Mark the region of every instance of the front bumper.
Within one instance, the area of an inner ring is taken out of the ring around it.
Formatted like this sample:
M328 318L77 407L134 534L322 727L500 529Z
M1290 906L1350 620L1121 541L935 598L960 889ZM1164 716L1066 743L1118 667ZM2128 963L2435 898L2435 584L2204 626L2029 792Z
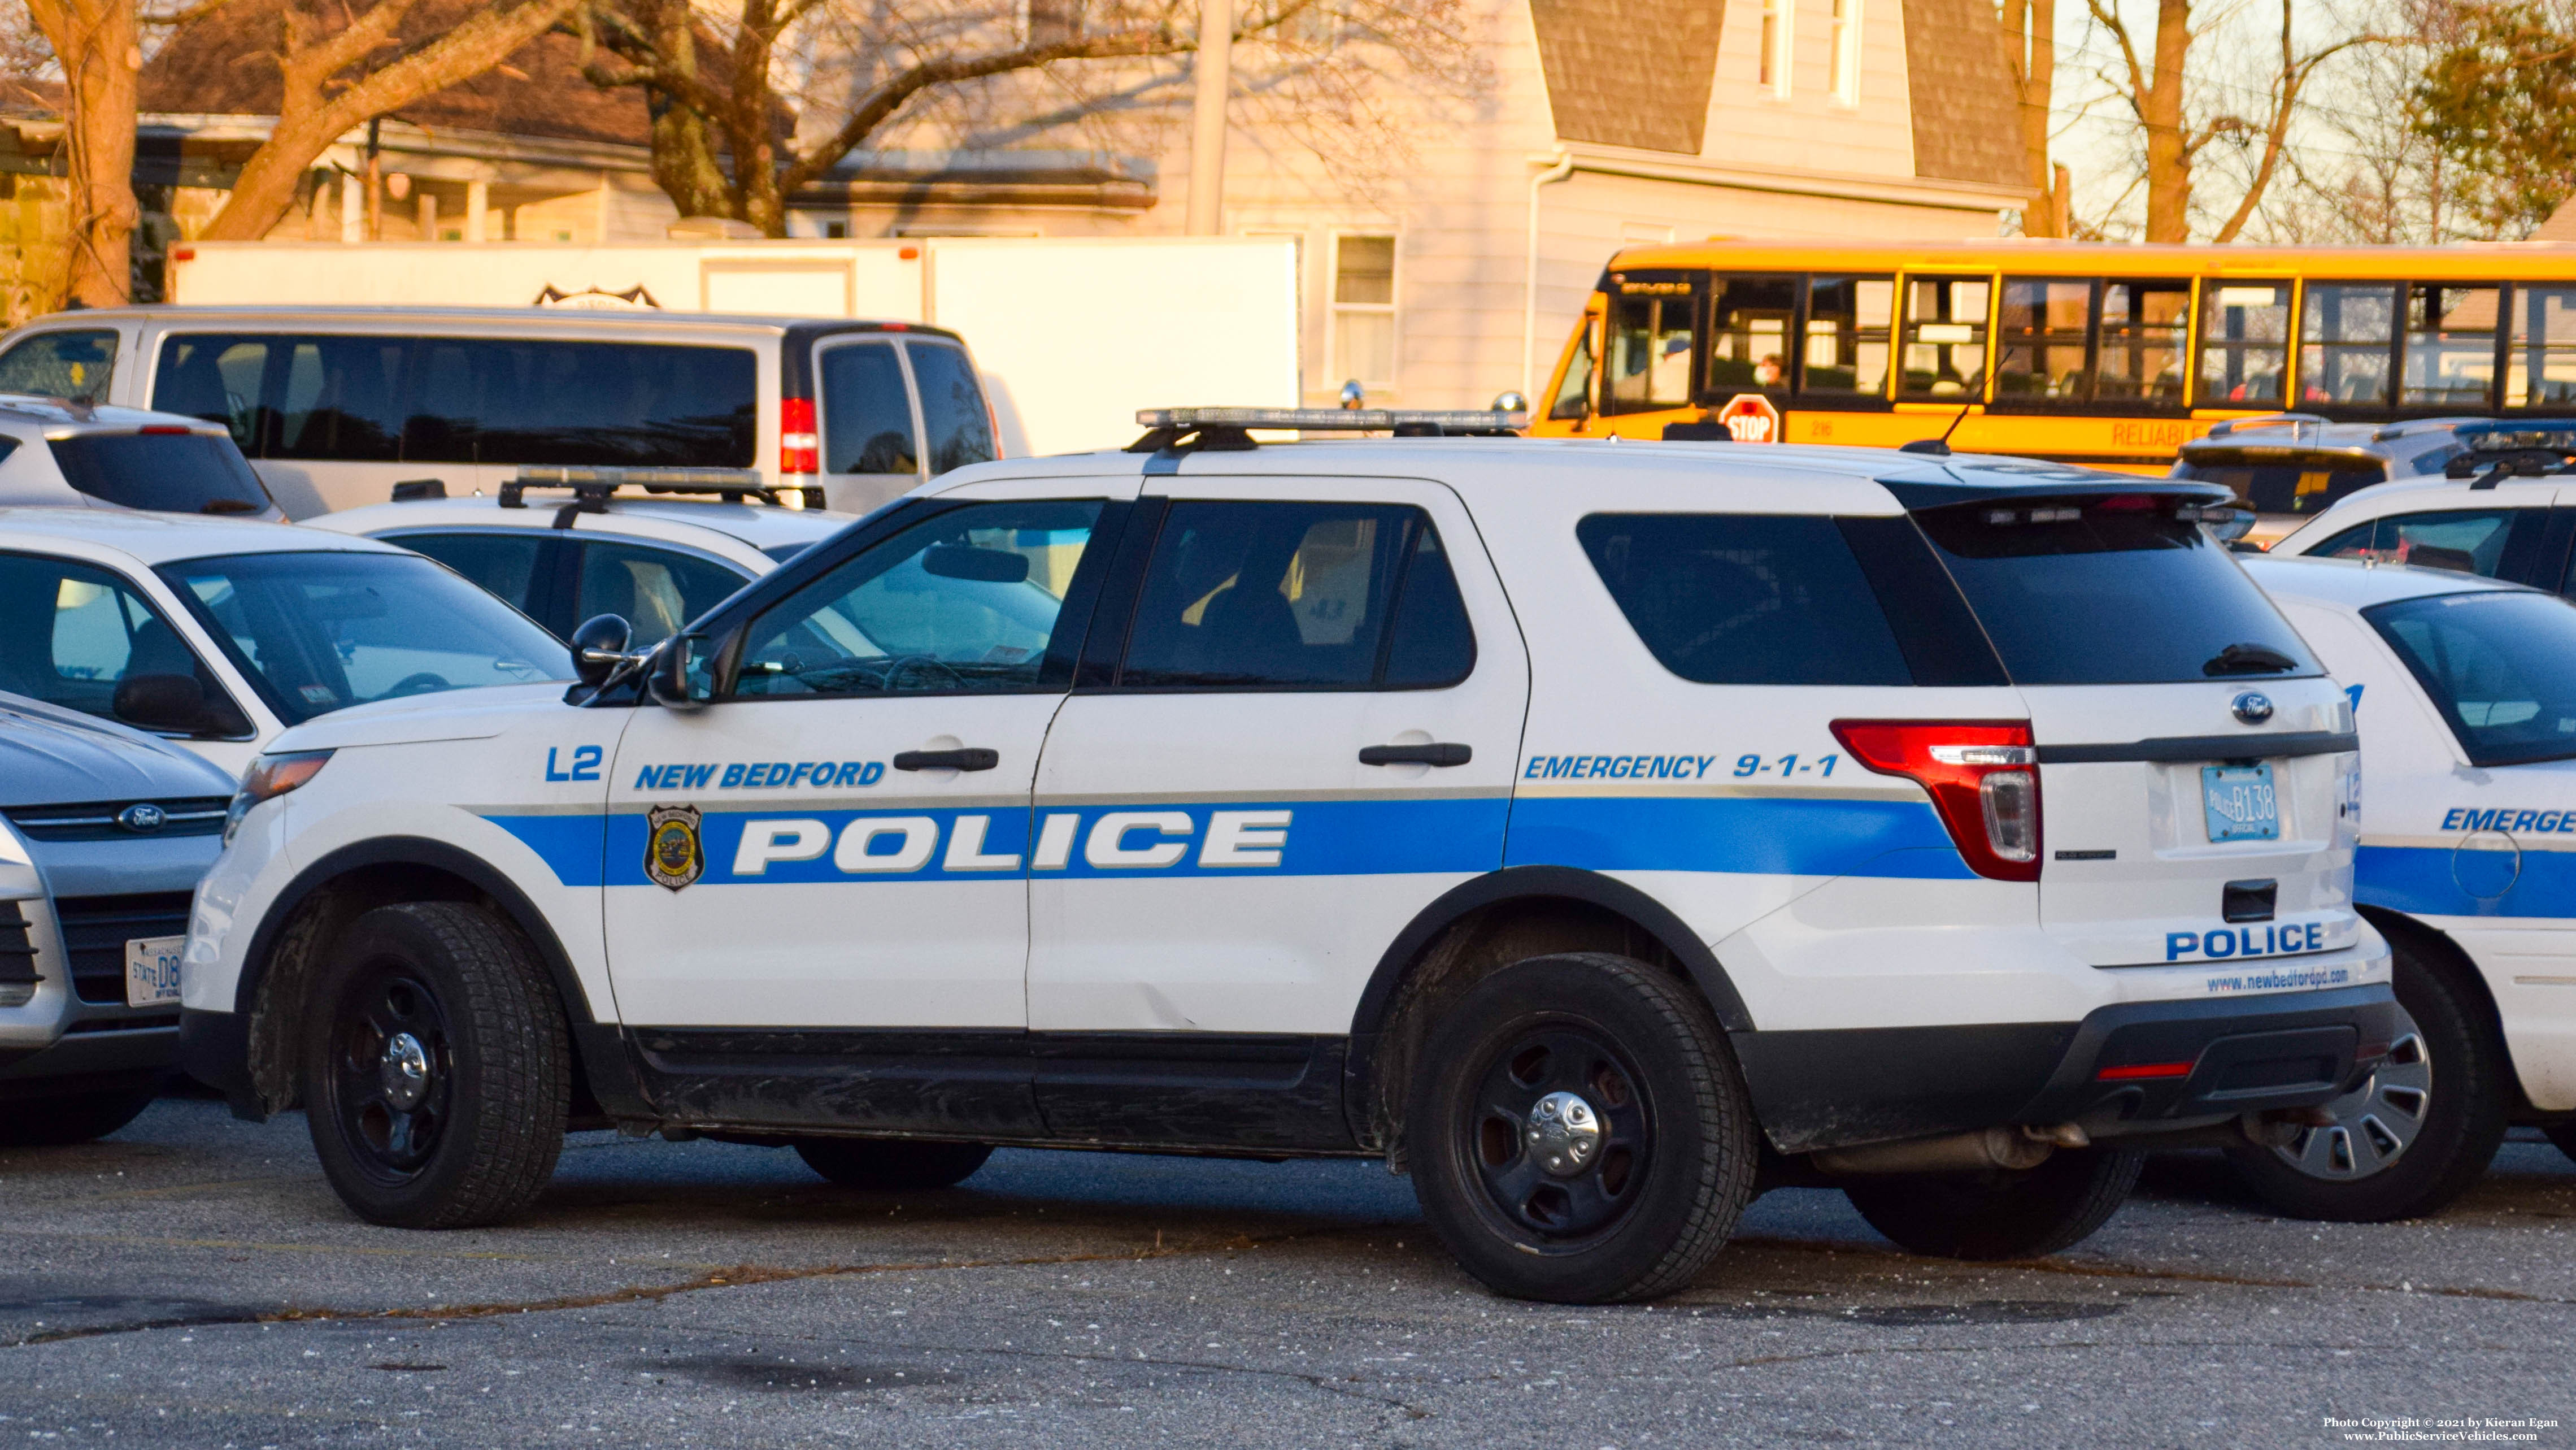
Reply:
M0 1052L0 1102L73 1094L160 1079L173 1067L178 1031L165 1027L71 1033L42 1048Z
M2387 983L2313 991L2119 1004L2098 1009L2077 1022L1739 1033L1732 1038L1761 1124L1776 1149L1797 1152L2013 1125L2082 1122L2101 1136L2327 1103L2376 1063L2394 1037L2397 1006Z

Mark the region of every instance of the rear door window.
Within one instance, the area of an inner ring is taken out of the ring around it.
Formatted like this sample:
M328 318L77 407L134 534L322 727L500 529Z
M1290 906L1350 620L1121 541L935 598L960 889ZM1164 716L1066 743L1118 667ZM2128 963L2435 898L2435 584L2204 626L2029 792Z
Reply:
M2359 559L2443 569L2489 577L2523 578L2523 555L2537 552L2548 511L2534 508L2443 511L2385 516L2336 534L2306 553L2311 556Z
M468 343L476 407L472 420L450 420L473 429L477 464L751 467L757 414L755 354L747 348L511 340Z
M835 474L918 474L919 451L901 362L891 341L869 341L829 347L820 354L824 471Z
M576 623L604 614L616 614L630 623L630 648L659 643L736 591L747 581L743 575L723 565L679 551L629 543L592 541L581 544L580 574L574 618Z
M261 513L274 505L266 489L231 440L220 435L174 432L80 434L49 440L50 449L70 486L82 493L126 508L212 514Z
M2485 767L2576 757L2576 607L2561 599L2516 590L2432 596L2377 606L2362 612L2403 661L2442 714L2472 762Z
M915 340L906 346L919 396L929 471L934 476L969 464L991 460L996 456L991 416L975 372L963 349Z
M266 455L271 458L399 462L403 429L399 395L406 344L402 339L354 335L297 338L286 345L284 372L272 405L277 421Z
M1121 688L1218 690L1427 688L1456 684L1471 671L1476 650L1455 579L1431 521L1421 510L1401 505L1251 501L1180 501L1173 505L1161 528L1138 601L1119 677Z
M2145 684L2228 678L2269 679L2322 673L2304 643L2226 551L2196 521L2178 517L2175 496L2143 493L2048 498L2024 496L1929 507L1913 515L1970 604L2014 683L2022 685Z
M40 333L25 339L0 354L0 393L34 394L94 404L106 399L120 340L116 331L83 329Z

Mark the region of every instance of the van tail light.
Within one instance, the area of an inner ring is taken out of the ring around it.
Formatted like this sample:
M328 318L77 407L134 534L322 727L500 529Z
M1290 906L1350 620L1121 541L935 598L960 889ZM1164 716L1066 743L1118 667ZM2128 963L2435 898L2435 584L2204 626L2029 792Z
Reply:
M819 474L819 442L816 407L812 398L782 398L780 416L780 471L784 476Z
M1874 772L1911 778L1925 789L1967 864L1981 876L2008 881L2035 881L2039 878L2042 817L2036 753L2027 721L1881 721L1835 721L1831 729L1853 759Z

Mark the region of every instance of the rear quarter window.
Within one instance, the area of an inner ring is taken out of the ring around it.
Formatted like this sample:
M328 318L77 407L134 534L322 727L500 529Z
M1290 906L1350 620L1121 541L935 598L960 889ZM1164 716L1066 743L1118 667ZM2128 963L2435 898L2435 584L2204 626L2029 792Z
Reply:
M207 434L171 433L92 433L50 440L51 450L68 483L78 492L128 508L189 513L245 514L262 512L272 507L272 499L231 439Z
M1819 516L1694 514L1597 514L1579 521L1577 537L1603 583L1644 646L1670 672L1695 683L1754 685L1906 685L1914 682L1905 654L1855 555L1833 519Z
M2417 679L2475 765L2487 767L2576 757L2576 604L2536 593L2498 591L2441 595L2376 606L2362 613Z
M2024 685L2145 684L2228 678L2282 678L2323 673L2302 640L2226 551L2198 523L2177 517L2175 495L2141 494L1976 501L1924 509L1913 515L1974 611L2014 683Z

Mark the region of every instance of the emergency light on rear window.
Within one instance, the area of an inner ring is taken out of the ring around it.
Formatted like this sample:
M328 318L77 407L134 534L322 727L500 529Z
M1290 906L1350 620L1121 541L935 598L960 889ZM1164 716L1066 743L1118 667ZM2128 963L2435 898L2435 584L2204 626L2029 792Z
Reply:
M1138 410L1136 423L1150 429L1220 426L1308 431L1396 431L1411 427L1464 431L1518 430L1528 423L1526 411L1204 407Z

